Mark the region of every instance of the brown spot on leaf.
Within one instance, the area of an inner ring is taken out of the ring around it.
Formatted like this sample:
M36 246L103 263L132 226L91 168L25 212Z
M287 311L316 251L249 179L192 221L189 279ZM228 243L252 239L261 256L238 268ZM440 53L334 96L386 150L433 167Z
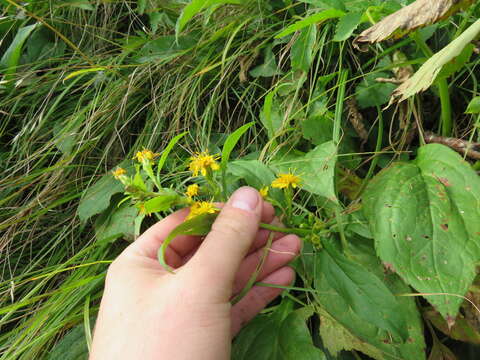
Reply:
M452 186L448 179L449 178L439 177L438 178L438 179L443 185L447 187Z
M441 226L441 227L444 231L448 231L448 224L446 223L444 224L439 225Z
M387 262L383 262L383 265L386 271L390 272L395 273L396 271L393 265L393 264Z

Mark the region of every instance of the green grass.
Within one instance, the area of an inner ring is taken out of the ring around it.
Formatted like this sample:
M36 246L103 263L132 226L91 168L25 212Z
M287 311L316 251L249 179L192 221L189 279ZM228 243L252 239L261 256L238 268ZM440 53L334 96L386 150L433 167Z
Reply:
M0 1L3 8L0 22L1 50L5 51L21 26L41 22L34 38L22 48L22 61L13 73L13 79L0 90L0 289L0 359L48 359L50 351L63 335L96 313L101 295L103 278L108 264L128 243L120 239L112 243L96 241L93 220L82 224L77 215L78 204L85 191L112 168L141 148L163 149L171 138L184 131L189 132L166 165L165 184L175 184L184 170L187 154L206 148L218 151L229 133L252 120L257 124L241 139L233 158L253 153L265 161L284 155L292 149L307 151L317 139L304 139L305 123L310 113L321 109L331 117L333 140L341 145L340 170L348 178L336 185L345 204L349 203L348 187L360 178L367 182L379 168L416 149L420 140L404 141L413 122L419 122L423 129L463 138L473 135L475 117L463 114L468 102L479 93L477 76L480 59L474 54L461 69L440 85L408 102L404 109L410 128L402 130L399 125L399 109L382 110L384 103L361 109L370 138L362 148L342 109L345 99L357 95L357 86L368 76L386 72L390 77L393 64L385 61L397 48L407 54L409 63L417 68L426 56L412 38L372 46L366 54L352 49L351 40L334 43L335 20L319 26L310 71L300 74L291 70L289 55L296 36L275 40L275 35L307 13L308 6L301 2L251 1L242 6L227 5L194 17L179 37L180 48L183 36L194 38L193 45L171 53L150 54L144 46L163 35L175 35L175 22L185 4L179 1L150 2L147 12L163 14L154 32L146 14L139 14L137 1L92 2L88 11L65 1L30 2L25 17L20 16L19 4L9 1ZM478 5L468 11L440 24L427 43L432 52L437 52L480 16ZM277 66L283 72L272 76L254 77L248 72L263 63L265 50L272 44ZM271 117L278 123L270 137L261 116L265 100L272 91L276 92ZM104 71L87 72L65 80L66 75L90 67L105 67ZM332 81L317 89L322 77L332 75ZM340 220L345 208L339 206L334 212ZM315 127L313 138L321 135Z

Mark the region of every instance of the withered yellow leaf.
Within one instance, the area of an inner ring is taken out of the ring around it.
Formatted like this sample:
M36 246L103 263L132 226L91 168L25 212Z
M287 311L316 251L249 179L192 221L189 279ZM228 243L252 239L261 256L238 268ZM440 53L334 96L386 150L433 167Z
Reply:
M399 86L393 93L390 102L391 103L397 100L402 101L416 94L429 88L436 79L443 67L443 66L452 61L462 52L464 48L476 38L480 32L480 18L468 28L461 35L440 51L427 60L413 76Z
M354 39L354 45L358 48L361 43L375 43L392 37L398 38L413 30L435 23L448 17L454 13L471 5L475 0L417 0L417 1L388 16L373 26L363 32Z

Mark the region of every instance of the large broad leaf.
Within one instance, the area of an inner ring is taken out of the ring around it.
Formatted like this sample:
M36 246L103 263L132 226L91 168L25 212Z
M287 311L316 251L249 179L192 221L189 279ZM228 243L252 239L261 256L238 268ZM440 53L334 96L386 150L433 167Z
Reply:
M228 171L234 175L239 177L245 180L247 184L254 187L258 189L270 185L275 178L274 172L266 165L258 160L237 160L228 164Z
M397 163L378 174L369 184L363 197L364 213L369 220L377 252L382 261L395 271L409 284L424 295L450 323L455 316L462 301L461 296L465 294L475 277L475 268L480 258L480 179L467 163L455 152L447 147L437 144L430 144L419 149L417 160L407 163Z
M266 165L258 160L237 160L228 164L228 172L239 178L244 180L246 184L255 188L260 189L266 186L269 186L275 178L274 172ZM271 188L269 191L269 197L274 199L281 204L284 200L283 193L280 189Z
M272 52L273 45L269 45L263 50L264 58L263 63L250 70L249 74L253 77L270 77L282 74L281 70L278 67L273 50Z
M291 312L291 306L285 302L272 314L259 316L256 318L243 329L234 342L232 352L232 360L239 360L261 359L276 360L325 360L326 358L324 353L313 345L312 339L308 328L306 324L306 319L311 315L312 311L305 308Z
M95 234L98 241L112 241L121 237L123 237L128 240L133 240L135 235L135 220L138 214L138 209L125 203L124 205L119 208L115 206L111 206L110 209L97 218L95 222Z
M136 52L134 59L138 63L161 62L167 62L187 52L196 46L198 42L198 39L195 33L188 34L190 35L181 36L177 38L173 35L166 35L147 42L145 44L141 49Z
M429 25L446 18L459 10L472 4L473 0L418 0L413 3L392 14L360 34L354 41L354 44L363 43L367 42L372 43L378 42L393 37L400 37L409 32L418 28Z
M394 92L392 96L391 102L397 99L402 101L416 94L417 93L428 89L440 73L443 67L449 63L454 62L459 55L461 55L465 47L469 45L472 40L480 33L480 18L466 30L456 39L425 62L417 72L409 79L400 85Z
M323 196L333 201L337 201L334 186L334 176L337 152L337 149L333 141L328 141L318 146L303 156L289 160L276 162L275 166L279 172L286 172L291 171L295 174L301 177L301 187L306 190L315 194Z
M88 359L89 353L87 345L86 338L85 330L83 324L80 324L71 329L58 343L56 343L52 350L48 355L47 360L84 360Z
M84 222L91 217L100 213L107 209L110 205L110 201L112 196L123 191L124 187L121 182L117 180L110 174L106 174L92 186L87 189L79 204L77 213L81 221Z
M382 281L373 274L365 269L360 265L350 260L330 246L325 243L326 249L318 254L317 258L318 270L322 272L329 283L330 287L334 289L348 305L351 310L362 319L375 325L380 329L390 332L397 341L401 340L405 341L408 337L408 333L405 315L401 312L401 308L399 303L395 297Z
M370 107L380 106L387 103L392 93L397 87L395 84L377 82L376 79L379 78L384 78L389 77L387 73L380 72L376 72L365 76L356 88L356 97L359 107L363 109Z
M408 340L394 339L390 331L380 329L375 323L378 319L369 318L365 320L368 311L380 313L391 307L391 295L409 292L409 287L403 283L397 275L392 273L385 273L381 264L374 252L373 246L369 240L358 237L351 244L351 251L354 257L350 260L340 257L340 262L349 264L347 270L350 278L349 282L357 279L356 287L363 287L378 286L382 293L391 292L385 298L373 299L371 295L362 291L350 293L365 297L361 300L345 295L345 290L341 288L344 283L336 284L334 278L325 272L322 263L327 255L336 262L339 257L335 254L335 259L324 251L315 255L314 260L310 263L311 269L306 269L308 273L314 273L314 296L321 319L320 332L324 344L331 354L335 356L342 350L355 350L360 351L375 359L409 360L413 359L420 360L425 359L425 347L421 319L415 303L414 299L406 297L397 297L393 306L399 314L393 315L390 320L400 315L399 324L405 324L405 318L407 322ZM363 309L351 303L355 301L370 302L372 307ZM337 264L333 269L343 277L347 274ZM378 285L380 281L385 285ZM361 314L357 311L366 311ZM386 299L388 303L382 304ZM374 308L379 305L380 309Z
M32 32L37 26L39 24L34 24L32 25L26 26L19 29L15 37L12 42L4 53L0 61L0 72L5 73L5 79L7 80L11 79L11 77L15 72L20 60L21 55L23 46L25 42Z
M350 12L345 15L341 17L336 27L335 35L333 41L345 41L350 37L361 22L363 13L361 12Z
M294 70L298 70L308 72L312 63L313 59L313 50L315 45L317 33L316 27L315 25L311 25L301 30L300 34L292 46L290 60L291 58L291 65Z

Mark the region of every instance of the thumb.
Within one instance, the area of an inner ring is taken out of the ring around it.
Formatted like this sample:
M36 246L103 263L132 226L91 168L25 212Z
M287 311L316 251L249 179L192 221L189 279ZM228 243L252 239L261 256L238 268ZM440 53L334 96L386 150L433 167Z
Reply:
M193 271L196 276L206 281L206 289L212 290L219 296L218 301L230 301L234 279L241 262L246 255L257 234L263 206L263 200L260 195L255 189L248 187L242 187L235 192L224 206L214 223L209 233L191 260L187 263L186 268Z

